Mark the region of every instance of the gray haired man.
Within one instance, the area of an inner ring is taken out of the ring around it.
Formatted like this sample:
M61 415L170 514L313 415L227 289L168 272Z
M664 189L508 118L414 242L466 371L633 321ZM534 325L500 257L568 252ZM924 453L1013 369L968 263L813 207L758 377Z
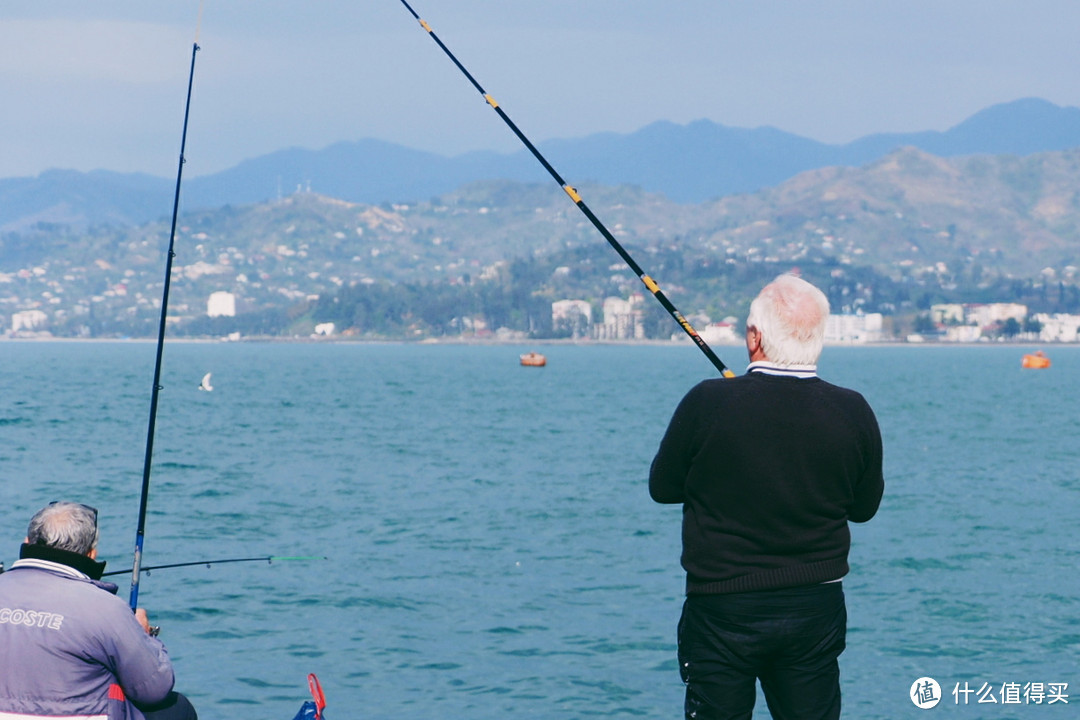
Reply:
M163 644L151 634L145 609L133 610L115 594L118 586L100 580L106 563L97 561L98 526L96 508L74 502L53 502L32 517L18 562L0 576L0 717L9 720L40 720L41 716L101 720L197 720L196 712L186 697L173 691L174 672Z

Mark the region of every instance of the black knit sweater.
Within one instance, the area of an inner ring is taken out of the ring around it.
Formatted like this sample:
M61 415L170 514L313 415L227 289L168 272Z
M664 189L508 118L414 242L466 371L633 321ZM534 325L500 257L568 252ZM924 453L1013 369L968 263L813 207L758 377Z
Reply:
M704 381L692 389L678 405L650 470L650 496L659 503L683 503L683 566L687 573L687 594L714 594L774 589L832 581L848 573L849 521L865 522L875 515L883 493L881 436L873 411L859 393L813 378L788 377L753 371L742 377Z

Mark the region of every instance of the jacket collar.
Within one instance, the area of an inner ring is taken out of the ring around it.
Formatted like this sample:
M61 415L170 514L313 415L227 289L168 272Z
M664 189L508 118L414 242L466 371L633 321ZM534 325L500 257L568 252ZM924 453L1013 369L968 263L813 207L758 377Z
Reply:
M27 559L42 560L59 564L69 567L86 575L93 580L100 580L104 571L106 562L98 562L85 555L65 550L38 545L24 543L21 547L20 554L20 559Z

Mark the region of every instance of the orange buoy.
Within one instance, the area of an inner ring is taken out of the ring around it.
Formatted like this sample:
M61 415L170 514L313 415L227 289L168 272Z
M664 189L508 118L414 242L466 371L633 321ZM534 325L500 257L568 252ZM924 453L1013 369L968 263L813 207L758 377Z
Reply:
M520 363L522 366L537 367L542 367L546 365L546 359L544 355L534 352L531 352L520 355Z
M1051 364L1050 359L1040 350L1032 354L1025 354L1022 359L1022 368L1048 368Z

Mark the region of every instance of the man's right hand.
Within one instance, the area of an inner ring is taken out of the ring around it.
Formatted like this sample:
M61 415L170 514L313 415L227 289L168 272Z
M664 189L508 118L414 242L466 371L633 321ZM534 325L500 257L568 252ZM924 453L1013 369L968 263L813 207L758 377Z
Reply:
M142 608L137 608L134 613L136 619L148 635L155 635L149 623L146 611Z

